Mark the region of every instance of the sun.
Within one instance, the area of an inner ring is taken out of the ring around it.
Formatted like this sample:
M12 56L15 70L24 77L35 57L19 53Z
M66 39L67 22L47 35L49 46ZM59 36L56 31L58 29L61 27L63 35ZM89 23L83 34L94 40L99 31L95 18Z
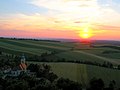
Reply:
M88 28L85 28L79 32L79 36L84 39L88 39L88 38L92 37L92 30Z
M89 38L89 34L86 33L81 36L84 38Z

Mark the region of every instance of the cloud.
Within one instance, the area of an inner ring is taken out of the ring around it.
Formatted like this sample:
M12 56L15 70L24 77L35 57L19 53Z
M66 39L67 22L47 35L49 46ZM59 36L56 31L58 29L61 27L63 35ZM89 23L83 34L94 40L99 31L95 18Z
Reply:
M91 15L95 15L97 9L99 8L97 4L97 0L32 0L30 3L39 7L43 7L48 9L50 13L51 12L54 14L58 14L62 15L63 14L70 15L68 14L73 15L71 14L76 15L80 15L81 17L85 16L85 17L89 15L89 16ZM92 11L93 13L93 14L91 13ZM57 12L59 13L56 13Z
M67 25L68 27L67 22L65 25L65 22L61 22L61 21L56 19L56 18L49 16L51 17L43 15L37 13L37 14L30 15L20 14L14 14L6 18L7 17L2 17L3 21L2 19L2 22L0 22L0 28L3 30L12 30L10 31L15 30L20 30L29 31L29 32L33 31L37 32L37 31L49 29L47 30L51 29L58 30L66 30Z
M30 2L30 3L35 5L39 7L41 7L41 6L52 10L67 11L75 10L79 8L81 7L79 6L84 6L91 7L96 6L96 0L32 0L32 2Z
M80 21L76 21L73 23L82 23Z
M51 29L56 30L60 31L58 30L65 31L63 30L70 31L78 32L81 30L86 27L89 27L93 29L95 33L99 33L104 31L105 30L117 30L119 29L120 23L120 13L109 7L104 8L98 4L97 0L30 0L29 4L30 3L37 6L41 8L42 7L49 9L46 13L42 14L38 13L32 13L31 15L21 14L22 13L15 14L5 17L3 16L2 18L0 15L0 25L1 29L6 30L4 29L14 30L12 29L19 30L23 30L31 32L35 31L35 32L44 30L48 30L49 31ZM111 27L112 26L113 26L115 27Z
M104 25L98 25L100 24L96 25L99 30L114 30L114 31L118 30L119 31L120 30L120 26L116 26Z
M49 9L49 12L46 13L50 16L52 16L58 20L65 22L69 22L74 21L74 22L79 19L81 21L79 22L93 23L112 24L114 22L117 26L120 22L120 13L119 13L116 11L111 7L106 7L106 8L100 5L99 4L97 0L32 0L30 3L35 5L39 7L43 7ZM114 17L115 15L115 18L110 18L113 17Z

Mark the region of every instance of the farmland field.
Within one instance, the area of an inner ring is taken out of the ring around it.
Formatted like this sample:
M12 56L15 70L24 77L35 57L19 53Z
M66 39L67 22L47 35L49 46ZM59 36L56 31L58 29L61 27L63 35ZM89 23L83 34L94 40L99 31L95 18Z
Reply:
M58 60L63 58L70 61L88 61L102 63L105 61L108 61L114 64L120 64L120 54L119 50L114 49L105 47L104 48L102 47L98 48L94 47L89 47L88 45L84 45L77 42L76 43L64 42L45 41L39 40L40 41L30 40L24 40L8 39L0 39L0 49L4 52L12 54L21 55L23 53L27 55L36 55L41 56L42 53L52 54L50 53L54 52L54 54L49 56L48 57L47 59L51 58L52 59L57 58L55 59L59 59ZM102 54L105 52L108 51L109 51L114 53ZM113 52L117 51L117 53L115 53Z
M115 80L117 85L116 85L117 87L120 86L120 71L118 70L110 69L102 67L95 66L82 64L68 63L43 63L46 64L50 65L53 71L54 72L60 77L68 78L74 81L76 81L83 84L83 86L86 86L92 78L96 77L99 78L103 79L106 85L108 86L108 85L110 81L111 80ZM39 64L43 64L39 62L28 62L30 65L30 63Z

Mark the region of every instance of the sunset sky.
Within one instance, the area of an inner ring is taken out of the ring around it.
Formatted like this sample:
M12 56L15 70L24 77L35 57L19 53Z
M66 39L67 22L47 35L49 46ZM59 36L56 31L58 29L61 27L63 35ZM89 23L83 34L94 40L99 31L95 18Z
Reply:
M120 40L120 0L0 0L0 37L13 37L34 38L69 38L73 39L86 38L97 39L116 40Z

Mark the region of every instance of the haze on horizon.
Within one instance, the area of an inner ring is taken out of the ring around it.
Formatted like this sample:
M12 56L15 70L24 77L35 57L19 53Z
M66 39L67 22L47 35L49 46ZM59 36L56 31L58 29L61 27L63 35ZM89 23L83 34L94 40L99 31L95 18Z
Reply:
M78 39L81 38L81 34L84 30L86 33L86 28L92 32L82 34L83 38L90 37L88 38L94 39L115 40L120 40L120 0L1 0L0 3L0 37L13 37L40 38L74 38Z

